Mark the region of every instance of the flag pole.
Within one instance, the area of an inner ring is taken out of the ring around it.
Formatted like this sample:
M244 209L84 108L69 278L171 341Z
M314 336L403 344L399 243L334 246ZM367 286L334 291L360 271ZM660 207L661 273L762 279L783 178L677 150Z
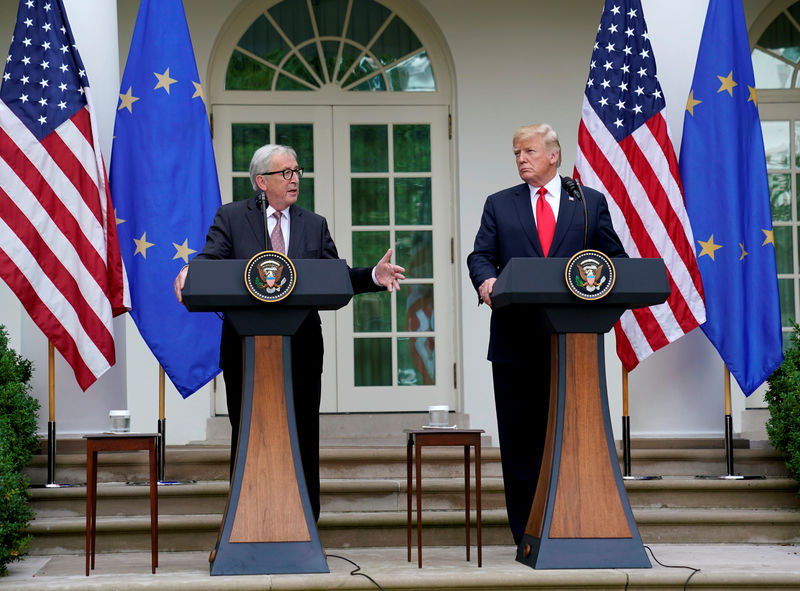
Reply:
M56 444L55 404L54 347L52 341L48 341L48 366L49 388L49 406L48 429L48 459L47 486L51 486L55 484L55 466Z
M732 411L731 396L730 371L726 363L724 365L724 378L723 376L724 388L725 422L725 441L726 457L727 477L734 477L733 438Z
M623 478L631 478L630 443L630 421L628 405L628 372L623 366L622 371L622 418L623 440Z
M630 434L629 397L628 372L623 366L622 371L622 383L623 405L622 414L623 436L623 480L651 480L662 479L662 476L635 476L631 475L631 439Z
M706 479L742 480L765 479L764 475L740 475L734 474L733 441L733 431L732 414L731 395L730 372L727 364L723 364L724 370L723 379L725 415L724 419L725 425L725 441L726 463L727 473L719 476L698 476L695 478Z
M163 368L159 363L159 410L158 431L159 435L158 458L158 476L159 482L165 482L165 448L166 430L165 407L165 373Z
M196 480L167 480L165 472L166 454L166 433L165 398L165 372L162 365L159 363L159 412L158 427L159 441L157 449L158 477L158 485L169 485L192 484Z
M68 484L55 483L55 476L56 444L57 441L55 415L55 354L53 342L48 339L48 368L49 396L48 437L47 480L45 486L47 488L59 488L72 486Z

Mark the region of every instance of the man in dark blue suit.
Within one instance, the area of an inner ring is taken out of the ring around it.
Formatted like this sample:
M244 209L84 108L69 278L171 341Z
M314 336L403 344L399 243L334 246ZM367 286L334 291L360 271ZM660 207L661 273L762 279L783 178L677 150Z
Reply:
M208 232L206 244L196 258L229 259L247 259L264 250L279 250L292 259L334 259L339 257L325 218L296 206L303 169L298 166L296 152L288 146L269 144L258 149L250 161L250 178L257 195L246 200L225 204L220 207ZM314 517L318 520L320 511L319 452L319 412L321 397L321 375L323 363L323 342L319 315L313 311L291 338L293 394L300 455ZM243 356L241 338L226 320L222 328L220 364L225 382L229 419L232 427L231 446L231 472L237 447L241 411ZM398 289L405 269L390 262L391 248L374 267L349 268L354 293ZM187 264L175 279L175 294L180 302L188 268ZM268 228L265 236L264 215L267 219Z
M584 214L580 200L563 189L558 170L561 160L561 150L557 134L548 124L518 128L513 139L513 147L519 174L524 183L493 194L487 198L473 250L467 260L471 280L481 301L491 307L493 287L497 277L512 257L569 257L584 248ZM516 545L521 541L532 505L541 464L548 414L550 371L550 336L538 329L532 318L521 312L510 309L496 310L492 309L488 358L491 362L507 510L510 525ZM588 224L586 247L599 250L611 257L627 257L613 226L605 197L600 192L584 187Z

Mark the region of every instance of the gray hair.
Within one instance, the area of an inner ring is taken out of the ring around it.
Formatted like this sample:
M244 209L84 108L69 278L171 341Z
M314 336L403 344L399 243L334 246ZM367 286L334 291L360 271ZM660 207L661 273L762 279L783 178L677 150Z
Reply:
M269 171L273 157L278 154L282 154L292 156L296 161L297 155L294 149L289 146L274 144L266 144L255 151L252 157L249 167L249 174L252 186L254 190L259 191L256 181L258 175Z
M516 129L513 139L514 146L519 142L530 138L531 137L538 136L542 138L543 145L547 153L558 152L558 157L557 166L560 166L562 161L561 156L561 148L558 136L554 129L547 123L525 126Z

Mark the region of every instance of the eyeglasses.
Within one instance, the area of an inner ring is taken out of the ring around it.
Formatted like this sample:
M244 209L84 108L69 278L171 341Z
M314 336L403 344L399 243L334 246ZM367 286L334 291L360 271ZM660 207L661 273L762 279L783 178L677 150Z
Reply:
M268 172L260 173L260 176L267 176L277 174L282 174L284 180L290 180L293 174L297 174L298 180L302 179L304 171L303 167L299 167L294 169L285 169L277 171Z

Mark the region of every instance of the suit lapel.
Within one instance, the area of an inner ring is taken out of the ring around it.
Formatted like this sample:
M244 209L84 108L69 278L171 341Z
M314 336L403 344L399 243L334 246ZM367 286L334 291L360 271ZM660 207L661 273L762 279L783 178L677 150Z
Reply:
M246 218L248 226L253 238L259 246L259 251L266 248L264 222L262 212L257 206L255 198L253 198L248 201L247 208L247 214Z
M522 225L526 237L534 250L538 256L543 256L543 253L536 226L531 203L530 189L527 184L522 184L514 189L513 197L516 213Z
M289 208L290 222L290 226L289 245L287 255L290 258L297 258L303 251L304 220L302 210L294 205Z
M557 253L566 235L567 231L571 224L575 223L576 216L579 216L576 221L581 221L582 209L579 202L574 198L569 196L565 189L562 186L559 205L559 213L550 250L553 253Z

